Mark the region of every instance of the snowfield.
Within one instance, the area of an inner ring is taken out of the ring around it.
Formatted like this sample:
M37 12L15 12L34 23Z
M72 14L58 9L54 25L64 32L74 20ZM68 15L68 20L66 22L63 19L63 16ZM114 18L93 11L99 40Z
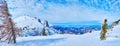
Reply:
M17 39L17 43L15 44L8 44L4 42L2 42L1 41L0 46L119 46L120 44L120 25L116 26L113 28L113 31L109 31L107 32L107 36L106 40L102 41L99 39L100 35L100 31L93 31L92 33L88 33L81 35L67 34L57 34L49 36L36 36L22 37L18 37Z

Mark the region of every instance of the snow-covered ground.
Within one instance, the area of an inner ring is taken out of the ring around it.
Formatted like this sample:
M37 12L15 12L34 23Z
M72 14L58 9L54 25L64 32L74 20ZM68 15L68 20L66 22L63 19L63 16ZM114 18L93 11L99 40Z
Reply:
M113 31L109 31L107 32L107 36L106 40L102 41L101 41L99 37L100 37L100 31L93 31L92 33L88 33L81 35L67 34L57 34L49 36L36 36L22 37L18 37L17 39L17 43L15 44L8 44L4 42L2 42L1 41L0 46L119 46L120 44L120 25L116 26L113 28Z

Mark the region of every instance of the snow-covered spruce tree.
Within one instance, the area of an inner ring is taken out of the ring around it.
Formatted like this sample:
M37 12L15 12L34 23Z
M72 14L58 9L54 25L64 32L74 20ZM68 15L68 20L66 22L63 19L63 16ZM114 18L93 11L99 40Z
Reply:
M46 19L43 24L43 28L41 34L43 35L41 36L46 36L47 35L46 32L46 28L49 27L48 21ZM48 32L49 32L49 31L48 30Z
M16 26L15 28L15 24L13 22L11 18L11 15L9 14L7 4L5 0L3 0L0 4L0 16L2 23L0 26L0 40L3 40L8 42L9 43L16 43L16 36L19 35L19 31L20 31Z
M100 36L101 34L100 38L101 40L105 40L106 39L107 27L107 19L105 19L101 29L101 31Z
M114 29L114 26L118 25L120 23L120 19L112 23L111 28L110 26L111 32L113 27Z
M119 24L120 20L120 19L114 22L113 23L114 26Z

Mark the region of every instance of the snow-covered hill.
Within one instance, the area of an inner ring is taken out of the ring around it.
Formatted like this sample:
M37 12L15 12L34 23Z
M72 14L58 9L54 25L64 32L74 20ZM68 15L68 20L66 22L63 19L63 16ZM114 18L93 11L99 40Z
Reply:
M41 35L42 30L44 26L43 22L44 24L43 20L42 22L39 22L37 18L35 18L28 16L20 16L20 17L13 19L15 23L18 28L21 28L22 32L22 35L25 36L36 36ZM46 27L46 29L45 27L47 35L49 35L56 34L58 32L56 30L50 27ZM50 34L48 34L48 33L49 33Z
M109 38L114 39L119 39L120 41L120 24L115 26L114 27L112 30L113 31L108 31L107 36L108 39L111 39Z
M39 20L32 17L26 16L21 16L19 17L14 19L14 21L18 27L25 27L29 26L30 28L34 27L38 27L43 28L43 25L39 22L37 21Z

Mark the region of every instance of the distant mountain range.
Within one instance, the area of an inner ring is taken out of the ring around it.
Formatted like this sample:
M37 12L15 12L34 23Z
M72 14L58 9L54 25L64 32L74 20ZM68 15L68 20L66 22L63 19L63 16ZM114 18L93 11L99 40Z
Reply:
M67 33L78 34L83 34L90 31L97 31L101 29L101 25L72 25L74 26L65 24L63 25L54 25L53 28L57 29L55 30L59 30L63 33Z

